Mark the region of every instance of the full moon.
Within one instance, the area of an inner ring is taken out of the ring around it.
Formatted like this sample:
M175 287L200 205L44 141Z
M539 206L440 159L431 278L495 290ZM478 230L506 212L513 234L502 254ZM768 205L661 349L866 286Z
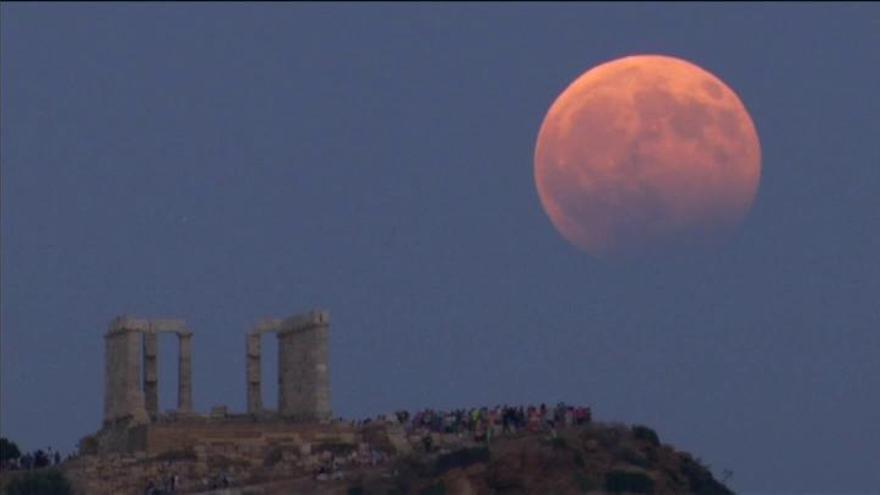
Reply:
M761 151L756 129L746 109L734 91L713 74L687 61L667 56L637 54L598 65L582 74L559 95L546 114L538 135L534 160L535 182L542 206L558 231L571 243L598 258L631 257L666 249L678 249L716 243L728 237L747 214L756 196L761 170Z

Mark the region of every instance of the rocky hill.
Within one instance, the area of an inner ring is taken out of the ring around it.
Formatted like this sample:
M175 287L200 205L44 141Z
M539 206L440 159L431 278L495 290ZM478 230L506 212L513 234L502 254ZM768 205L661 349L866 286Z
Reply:
M73 486L73 492L87 495L163 493L244 494L489 494L493 493L528 494L634 493L655 494L732 494L698 459L660 442L656 432L646 427L591 422L554 429L508 432L488 438L474 438L472 432L445 433L414 431L398 424L374 423L357 426L348 424L273 426L224 423L220 426L179 425L179 432L187 431L192 437L172 449L170 444L156 444L160 450L123 453L86 453L62 465L61 470ZM0 486L6 485L20 473L6 473Z
M713 477L710 471L690 455L661 444L656 434L647 428L592 423L584 426L565 429L556 432L499 437L488 444L439 453L420 453L399 459L391 470L391 475L368 473L360 479L350 481L347 493L410 493L431 494L454 493L505 493L568 494L593 493L716 494L734 493Z

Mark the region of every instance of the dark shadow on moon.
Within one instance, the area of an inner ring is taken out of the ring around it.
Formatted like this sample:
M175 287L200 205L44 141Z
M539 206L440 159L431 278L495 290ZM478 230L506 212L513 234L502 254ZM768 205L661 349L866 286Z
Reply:
M610 188L596 190L591 194L586 194L572 181L556 181L551 194L564 217L561 225L557 224L567 239L587 252L599 258L611 261L628 261L645 257L662 256L684 252L697 252L707 249L714 249L724 244L736 230L739 220L738 215L731 215L727 208L710 206L704 209L699 220L680 225L675 220L675 213L659 193L648 185L641 185L636 189L626 193Z

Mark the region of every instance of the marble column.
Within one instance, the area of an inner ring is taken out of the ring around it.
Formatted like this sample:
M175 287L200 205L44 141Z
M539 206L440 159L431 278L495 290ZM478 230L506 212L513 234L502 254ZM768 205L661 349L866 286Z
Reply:
M144 403L141 374L143 355L142 333L148 329L145 321L124 317L120 317L113 320L105 337L105 376L104 423L110 423L120 420L132 420L139 423L148 421Z
M262 409L261 386L261 333L251 333L246 335L246 374L247 396L247 410L249 414L256 414L260 413Z
M143 384L146 411L150 418L154 419L158 416L159 410L158 387L158 365L157 361L158 341L158 334L152 331L148 331L143 334L143 361L144 365Z
M192 333L187 331L183 331L177 333L179 340L179 363L178 370L179 374L178 381L178 404L177 411L183 413L188 413L192 411L192 379L191 356L191 343Z
M314 311L305 315L297 316L284 320L278 333L279 356L278 360L279 378L279 413L284 416L306 421L317 421L329 419L332 413L330 405L328 348L329 316L324 311Z

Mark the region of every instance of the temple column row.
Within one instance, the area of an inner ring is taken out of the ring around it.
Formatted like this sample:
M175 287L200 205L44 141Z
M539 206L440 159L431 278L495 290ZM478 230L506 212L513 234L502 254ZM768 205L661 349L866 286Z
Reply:
M192 333L184 328L182 320L162 320L150 321L122 317L114 319L105 337L106 345L105 393L104 422L111 422L126 418L132 418L139 422L157 418L159 414L158 385L158 332L173 332L177 334L179 347L178 378L178 412L187 413L192 411L192 358L191 341Z
M146 411L152 420L158 417L159 411L158 384L158 361L157 357L158 339L158 332L151 331L143 333L143 360L144 364L143 387ZM192 370L191 343L192 333L187 331L177 331L179 353L178 360L178 395L177 412L192 412Z
M282 320L266 320L257 325L246 337L246 364L247 408L249 415L262 413L261 382L261 338L263 333L274 332L278 339L278 413L283 416L305 420L322 420L331 417L329 384L327 346L329 322L328 314L320 310Z
M192 412L192 333L186 329L182 320L141 320L121 317L114 320L105 336L106 352L104 421L110 422L131 417L141 422L159 417L158 377L158 332L175 332L178 337L178 413ZM329 324L328 315L321 310L282 320L264 320L246 338L246 372L248 413L255 414L262 412L261 385L261 335L265 332L276 332L278 339L278 405L279 413L283 416L315 420L330 418L331 412L330 405L327 345Z

